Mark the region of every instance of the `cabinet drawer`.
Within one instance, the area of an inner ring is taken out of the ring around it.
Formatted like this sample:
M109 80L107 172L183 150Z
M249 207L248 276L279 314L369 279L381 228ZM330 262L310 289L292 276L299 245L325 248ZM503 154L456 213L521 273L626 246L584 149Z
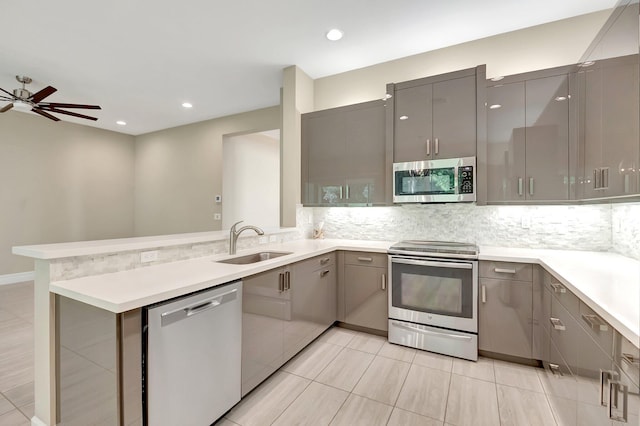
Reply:
M630 341L616 331L615 334L614 349L614 360L616 364L632 381L637 389L640 384L640 350Z
M579 317L576 318L591 337L595 340L598 345L609 357L613 357L613 351L614 329L603 319L584 303L585 302L579 301Z
M364 266L387 267L388 263L388 258L386 254L382 253L360 252L354 252L346 251L345 254L345 264L358 265Z
M558 300L569 312L575 319L580 317L579 305L580 303L578 298L563 284L558 281L558 280L545 270L543 273L543 282L545 287L550 291L554 298Z
M551 311L551 316L547 320L550 324L550 332L551 340L556 346L561 356L566 362L568 366L574 373L577 371L578 357L578 350L582 334L586 335L577 322L564 306L555 298L552 298Z
M299 271L301 275L323 268L333 267L336 263L335 258L335 253L329 253L322 255L318 256L308 259L299 262L295 264L295 268Z
M479 268L479 277L494 278L523 281L527 281L531 282L533 279L533 266L529 264L506 262L485 261L481 261Z

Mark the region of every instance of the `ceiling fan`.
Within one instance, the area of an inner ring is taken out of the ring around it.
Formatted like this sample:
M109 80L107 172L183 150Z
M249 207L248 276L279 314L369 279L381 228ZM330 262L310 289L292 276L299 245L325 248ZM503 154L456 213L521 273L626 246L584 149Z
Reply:
M41 101L58 90L53 87L49 86L33 94L24 86L31 83L32 79L26 76L16 76L16 80L22 84L22 88L14 89L12 93L0 88L0 91L7 95L0 93L0 102L10 102L0 110L1 114L13 108L23 111L31 111L55 121L60 121L60 119L49 113L57 113L96 121L97 118L69 111L63 110L68 108L75 109L93 109L100 110L101 106L64 103L55 103L43 102Z

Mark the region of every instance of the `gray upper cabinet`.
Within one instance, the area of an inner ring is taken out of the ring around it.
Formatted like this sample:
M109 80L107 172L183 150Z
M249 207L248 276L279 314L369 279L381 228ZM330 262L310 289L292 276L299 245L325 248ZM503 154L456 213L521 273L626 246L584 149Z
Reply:
M419 161L433 159L476 156L477 90L477 73L484 75L484 66L452 73L395 84L389 84L387 90L390 95L393 91L394 109L393 162Z
M582 198L586 199L632 195L640 192L640 174L638 170L640 162L639 110L640 100L638 55L633 55L600 61L578 73L582 91L583 108L581 112L581 130L583 134L583 153Z
M302 200L304 205L384 205L386 201L386 186L385 103L379 100L349 106L303 114L302 119Z
M491 82L492 86L487 88L487 202L549 201L566 200L570 197L569 156L570 128L569 119L571 99L568 74L549 75L566 69L558 69L522 74L513 76L500 83Z

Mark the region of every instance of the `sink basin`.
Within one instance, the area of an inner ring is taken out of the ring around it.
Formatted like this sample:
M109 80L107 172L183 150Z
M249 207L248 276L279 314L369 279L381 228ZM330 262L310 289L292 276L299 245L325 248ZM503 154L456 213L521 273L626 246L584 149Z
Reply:
M267 252L262 252L241 256L215 261L219 263L236 264L250 264L272 259L290 254L293 252L285 252L265 251Z

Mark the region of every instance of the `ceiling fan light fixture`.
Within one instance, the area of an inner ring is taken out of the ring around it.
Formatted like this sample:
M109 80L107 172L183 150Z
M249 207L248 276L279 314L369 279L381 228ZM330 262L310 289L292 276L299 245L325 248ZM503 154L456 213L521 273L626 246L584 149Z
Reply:
M30 111L34 108L33 107L32 105L24 101L20 100L15 100L13 103L13 107L18 110L21 111Z

